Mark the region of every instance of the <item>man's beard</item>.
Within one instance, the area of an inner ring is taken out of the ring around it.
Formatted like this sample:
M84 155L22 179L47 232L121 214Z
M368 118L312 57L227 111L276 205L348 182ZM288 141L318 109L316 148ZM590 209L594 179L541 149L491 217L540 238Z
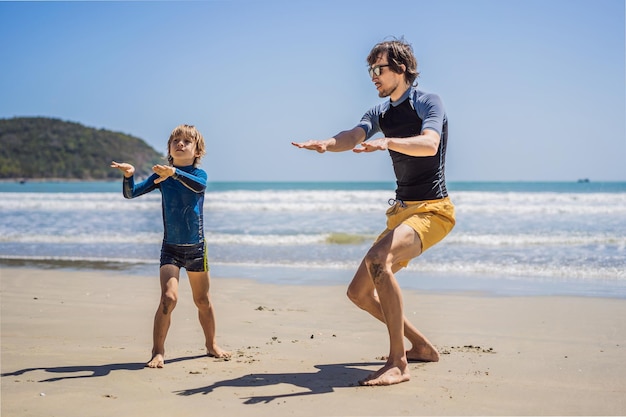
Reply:
M380 98L385 98L390 96L393 91L394 90L390 91L386 90L382 90L378 92Z
M394 94L395 90L400 86L394 86L394 87L381 90L378 91L378 92L380 98L384 98L389 97L393 92Z

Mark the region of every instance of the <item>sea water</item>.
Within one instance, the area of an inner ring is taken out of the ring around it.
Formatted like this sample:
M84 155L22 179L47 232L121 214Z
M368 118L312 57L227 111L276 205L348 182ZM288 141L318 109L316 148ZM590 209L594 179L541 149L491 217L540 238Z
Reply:
M626 183L466 183L448 183L450 198L456 206L457 225L445 239L411 262L397 277L402 287L432 291L475 291L512 295L547 294L616 297L626 298ZM204 217L212 276L244 278L279 284L347 284L372 242L385 226L385 211L394 193L394 183L210 183L205 196ZM0 182L0 266L27 266L121 270L132 275L157 276L160 245L162 239L161 194L157 191L132 200L123 199L120 182Z

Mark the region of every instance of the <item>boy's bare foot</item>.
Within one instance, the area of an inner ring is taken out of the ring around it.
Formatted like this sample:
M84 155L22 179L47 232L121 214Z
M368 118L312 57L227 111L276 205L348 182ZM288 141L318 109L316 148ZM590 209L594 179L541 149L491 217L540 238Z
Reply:
M214 344L211 348L207 348L207 355L210 357L214 357L220 359L227 359L231 357L231 353L226 351L223 351L219 346L215 345Z
M385 366L365 379L360 381L359 384L365 386L377 386L390 385L408 381L410 380L410 376L407 365L402 368L400 367L388 362Z
M153 358L146 364L147 367L152 368L163 368L164 366L164 355L162 354L154 354Z

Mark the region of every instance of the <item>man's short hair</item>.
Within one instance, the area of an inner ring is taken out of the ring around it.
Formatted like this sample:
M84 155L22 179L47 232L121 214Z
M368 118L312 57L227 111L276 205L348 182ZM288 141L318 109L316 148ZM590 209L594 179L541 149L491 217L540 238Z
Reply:
M380 56L386 54L391 70L399 74L404 73L405 79L409 84L413 84L419 75L417 68L417 61L413 52L412 46L402 38L398 39L394 39L377 43L372 49L367 58L367 62L369 66L373 66ZM406 70L402 70L401 65L405 66Z

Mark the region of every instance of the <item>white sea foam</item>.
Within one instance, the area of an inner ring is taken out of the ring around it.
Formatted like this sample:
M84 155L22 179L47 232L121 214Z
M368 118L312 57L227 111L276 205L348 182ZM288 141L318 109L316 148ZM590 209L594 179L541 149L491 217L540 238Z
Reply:
M589 282L626 281L626 192L536 192L456 191L450 194L457 211L457 225L444 241L410 264L406 271L413 274L433 273L454 276L475 276L493 279L537 278L566 283L570 280ZM341 270L340 276L351 275L372 241L384 226L384 212L388 207L387 200L393 197L393 190L239 190L207 192L205 198L205 233L214 266L242 267L292 268L300 270ZM0 192L0 259L81 262L158 263L158 250L163 234L160 193L156 192L131 200L124 199L121 192L54 193Z
M445 239L447 244L464 244L477 245L489 247L508 246L515 247L540 246L549 247L547 246L591 245L614 245L620 250L626 249L626 236L607 233L592 234L584 233L566 233L560 232L553 234L485 234L453 233Z
M0 243L28 243L51 244L123 244L133 243L137 244L148 243L160 243L163 238L163 233L137 233L127 234L87 233L83 234L79 233L75 234L40 234L31 233L27 234L17 233L0 234Z
M335 190L319 191L300 191L296 190L286 191L270 190L272 191L233 191L208 193L205 199L205 210L216 211L224 210L233 211L253 211L266 212L270 211L287 212L355 212L378 210L387 207L388 198L393 197L393 193L382 191L339 191Z
M511 235L501 234L476 234L454 233L446 238L446 245L466 245L490 247L516 247L520 248L536 246L546 247L555 246L590 245L612 245L619 251L626 251L626 236L606 234L584 235L570 235L566 234L548 235L518 234ZM31 233L26 234L14 232L0 234L0 243L31 243L98 244L133 243L139 244L150 243L160 243L163 236L162 232L106 233L87 233L55 234ZM334 244L338 239L333 239L334 233L302 234L250 234L240 233L234 234L209 232L205 234L206 242L211 245L285 246L303 246L315 244ZM352 235L352 242L358 244L374 240L375 235L367 234L363 235Z
M47 211L51 212L66 211L98 211L103 213L108 212L148 210L160 210L161 202L160 194L152 194L131 200L125 200L121 193L3 193L0 202L0 211Z
M533 214L556 215L570 213L585 215L599 214L610 215L626 215L626 193L557 193L545 192L539 193L517 192L472 192L463 191L454 193L452 198L458 209L468 213L476 212L486 215L508 213L513 215L518 214Z
M514 263L506 264L495 262L478 261L474 262L459 262L453 261L445 263L436 263L420 260L420 262L415 262L407 267L407 271L434 272L455 275L478 275L485 278L530 277L556 278L565 282L573 279L590 281L599 280L609 280L626 281L626 269L617 266L605 267L594 265L578 265L574 266L558 264L540 265L531 265L526 263L518 264Z
M350 191L331 190L321 191L277 190L265 191L234 191L208 192L205 197L205 211L312 212L379 212L388 208L387 201L393 197L393 192L377 190L367 191L354 190ZM470 213L479 213L486 216L506 213L512 215L538 214L543 215L575 214L580 215L626 215L626 193L553 193L547 192L537 193L477 192L459 191L450 195L459 212ZM124 199L121 193L3 193L0 202L0 211L18 210L79 211L95 211L106 212L155 210L160 209L161 193L155 192L130 200Z

